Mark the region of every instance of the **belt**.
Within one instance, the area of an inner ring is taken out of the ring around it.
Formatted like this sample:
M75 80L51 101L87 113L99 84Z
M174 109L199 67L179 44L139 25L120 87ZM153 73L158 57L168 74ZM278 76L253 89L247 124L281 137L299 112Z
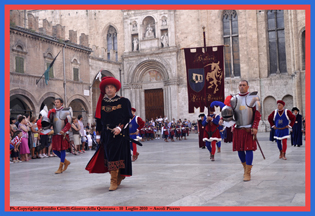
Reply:
M285 127L284 127L282 128L277 128L274 130L280 130L289 129Z
M234 129L246 130L246 132L250 132L251 130L251 128L236 128Z

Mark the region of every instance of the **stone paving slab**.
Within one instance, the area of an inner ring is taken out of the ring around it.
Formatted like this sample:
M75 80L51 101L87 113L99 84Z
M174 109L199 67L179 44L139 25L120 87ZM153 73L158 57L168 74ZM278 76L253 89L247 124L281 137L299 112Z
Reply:
M276 143L268 141L269 133L259 133L260 143L267 160L263 160L259 150L255 151L252 172L252 181L243 183L243 169L236 152L232 152L232 143L222 143L221 153L216 153L214 162L210 161L208 149L199 149L197 134L191 134L186 141L166 142L159 140L144 142L142 147L138 147L139 159L133 163L133 176L124 180L117 190L112 192L108 191L110 180L109 174L89 174L84 168L94 153L92 150L78 156L68 154L67 158L71 163L66 172L58 175L54 174L59 164L59 158L53 158L37 159L26 162L10 165L10 206L17 206L160 206L305 206L305 145L299 148L288 145L287 156L288 160L282 160L278 158L279 154Z

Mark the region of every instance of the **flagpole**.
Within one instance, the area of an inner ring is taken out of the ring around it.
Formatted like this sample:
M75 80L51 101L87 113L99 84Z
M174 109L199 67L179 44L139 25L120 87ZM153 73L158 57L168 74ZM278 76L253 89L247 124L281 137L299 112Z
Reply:
M38 83L42 78L45 74L45 71L44 74L37 80L36 81L36 86Z
M46 70L45 70L44 74L40 77L41 78L36 81L36 86L38 83L42 78L45 74L46 72L48 69L48 72L47 72L48 74L51 67L52 67L56 59L60 53L62 51L59 51L59 52L54 59L50 64L48 68L47 67L47 70Z
M69 106L68 105L67 103L66 90L66 81L65 66L65 48L67 44L65 43L64 42L63 50L63 74L64 78L63 76L64 80L63 82L64 92L64 97L65 107ZM66 42L70 41L68 40L66 41L65 42Z

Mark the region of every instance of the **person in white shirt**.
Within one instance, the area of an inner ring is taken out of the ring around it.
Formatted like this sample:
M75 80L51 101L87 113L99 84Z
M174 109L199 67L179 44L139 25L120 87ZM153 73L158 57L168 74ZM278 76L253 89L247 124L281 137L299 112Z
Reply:
M167 119L168 121L168 119L165 115L163 119L164 121L165 123Z
M85 152L86 136L85 138L86 134L85 131L84 127L85 128L82 121L83 119L82 115L79 115L78 118L78 122L80 126L80 130L81 140L82 146L80 151L80 148L78 149L80 153L85 153Z
M92 137L90 133L88 132L87 131L87 136L86 134L88 144L89 150L92 150Z

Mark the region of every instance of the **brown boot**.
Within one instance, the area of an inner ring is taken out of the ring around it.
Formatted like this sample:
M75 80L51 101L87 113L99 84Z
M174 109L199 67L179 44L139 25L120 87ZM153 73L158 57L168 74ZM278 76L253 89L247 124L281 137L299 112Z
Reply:
M62 172L64 172L70 164L70 160L69 162L66 158L64 162L64 168L63 166Z
M117 186L118 178L119 169L118 169L114 171L110 171L111 177L111 181L109 189L109 191L113 191L117 189L118 185Z
M244 176L245 178L246 168L246 162L244 162L242 163L244 170L243 178Z
M251 179L251 173L252 165L246 165L246 170L243 181L250 181Z
M211 154L210 157L211 161L215 161L214 157L215 156Z
M221 147L218 147L217 149L217 153L220 153L221 151Z
M138 157L139 153L138 152L134 155L133 156L132 162L136 161Z
M279 159L283 158L282 157L282 149L280 152Z
M285 156L285 152L282 152L282 158L283 160L287 160L287 158Z
M120 173L119 171L117 181L117 186L119 186L121 184L122 180L126 179L125 178L125 176L122 176Z
M59 174L63 172L62 169L64 165L64 163L60 162L59 168L58 169L55 173L55 174Z

